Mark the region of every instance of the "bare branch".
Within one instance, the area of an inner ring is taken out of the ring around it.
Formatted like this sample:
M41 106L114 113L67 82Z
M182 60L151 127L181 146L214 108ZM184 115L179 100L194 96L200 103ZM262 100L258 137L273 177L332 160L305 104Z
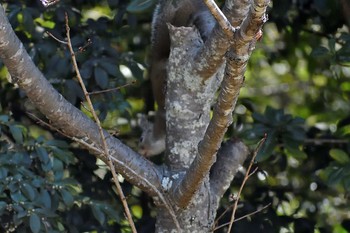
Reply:
M238 218L233 222L236 222L242 220L258 213L263 211L263 210L267 208L272 204L270 203L266 205L259 209L257 209L257 210L247 214ZM214 228L214 231L219 230L221 228L226 226L230 224L230 222L229 222L227 223L226 223ZM220 217L221 218L223 215L220 216ZM226 212L227 211L223 212L226 213ZM231 205L230 207L232 207Z
M114 91L119 90L122 88L129 87L127 86L134 85L136 82L136 80L134 80L130 83L128 83L124 85L117 87L103 90L99 91L90 92L87 94L92 95L101 94L103 93L110 92Z
M198 147L198 154L192 163L185 176L174 192L173 196L177 203L182 207L187 206L196 191L200 186L204 178L209 171L216 158L216 154L218 150L229 125L232 123L232 114L238 98L240 90L244 81L244 75L249 57L255 45L255 36L266 21L265 14L268 2L267 0L256 0L252 4L248 15L242 23L243 26L235 33L235 42L232 49L228 54L226 67L220 93L216 104L214 110L213 116L203 138Z
M82 88L90 110L96 123L97 123L103 146L104 153L107 158L108 165L111 171L116 188L118 194L122 203L129 223L133 233L137 232L133 219L124 194L121 186L118 179L113 162L112 162L107 143L106 142L105 136L102 128L101 123L95 111L91 100L84 83L79 70L72 45L70 35L70 30L68 16L66 12L65 16L66 32L67 40L67 44L70 51L74 69L77 75L78 80Z
M212 167L210 171L210 180L211 192L216 199L216 204L218 205L221 198L229 187L234 177L243 163L247 157L249 153L248 149L243 142L238 139L230 139L222 145L219 151L218 150L217 160Z
M97 125L90 119L66 100L56 91L34 64L25 49L23 45L13 31L2 6L0 4L0 57L11 75L13 81L17 83L36 107L47 117L55 128L59 129L68 136L82 139L86 139L94 143L97 147L102 148L102 144ZM132 150L124 144L104 131L108 147L114 160L118 161L115 165L116 170L120 173L131 183L153 196L158 194L157 189L161 186L160 182L161 172L155 165ZM107 162L106 157L96 154L102 161ZM143 174L137 176L134 173Z
M206 42L204 46L199 50L194 59L194 63L196 64L195 71L205 80L213 76L217 71L224 61L225 54L229 48L234 42L233 35L229 36L224 30L225 26L220 25L224 23L218 23L214 28L209 38ZM226 0L223 10L223 14L227 17L224 24L231 22L230 29L234 34L234 28L238 28L244 19L247 15L250 5L251 0ZM209 6L210 11L213 13L214 9L213 11ZM210 0L205 0L206 2Z
M240 197L243 189L247 180L249 179L251 175L250 172L253 165L255 161L255 159L261 147L264 143L266 141L267 135L265 135L265 136L258 144L258 145L254 151L252 158L248 167L244 178L239 190L237 194L237 197L234 203L233 207L233 211L232 213L230 222L229 227L227 232L230 233L231 231L232 225L235 220L235 215Z
M230 23L217 5L213 0L204 0L205 3L214 17L217 21L219 25L220 25L224 32L229 38L233 36L234 29Z
M67 41L62 40L58 39L58 38L48 31L46 31L46 34L58 42L62 44L68 45L66 44L68 44Z

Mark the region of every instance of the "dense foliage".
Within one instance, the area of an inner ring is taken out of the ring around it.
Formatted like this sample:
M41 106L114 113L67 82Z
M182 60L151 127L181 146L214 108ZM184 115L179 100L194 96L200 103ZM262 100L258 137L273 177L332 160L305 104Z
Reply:
M253 54L246 75L246 82L234 115L235 122L229 131L227 137L240 137L253 148L258 140L266 133L267 139L257 158L257 172L249 180L244 190L237 218L270 204L266 209L234 224L235 232L350 232L349 198L350 186L350 98L350 4L341 0L303 0L291 1L275 0L272 4L262 40ZM137 1L116 0L100 1L61 1L52 7L44 8L39 1L24 1L16 0L5 4L10 22L32 58L49 81L72 103L86 112L82 92L75 78L66 46L46 34L46 30L60 40L65 39L64 12L68 14L70 21L72 40L77 51L78 62L88 91L99 91L131 84L117 90L93 95L93 101L105 128L117 133L124 142L135 149L140 131L135 125L137 113L154 109L147 77L147 52L150 44L151 16L155 1L147 1L144 5ZM21 91L8 82L9 77L4 66L0 67L0 231L33 232L128 232L127 222L105 165L44 123L45 119L31 105ZM137 189L124 182L122 185L140 232L152 232L155 214L151 200ZM232 204L232 197L237 191L243 176L239 173L224 199L218 216ZM229 222L229 212L218 221L218 225ZM162 160L160 155L154 160Z

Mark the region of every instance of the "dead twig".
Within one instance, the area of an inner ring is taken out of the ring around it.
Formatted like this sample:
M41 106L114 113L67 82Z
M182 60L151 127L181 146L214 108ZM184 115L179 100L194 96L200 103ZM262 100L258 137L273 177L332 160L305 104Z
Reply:
M136 172L130 169L129 171L149 185L157 195L166 208L169 212L179 232L181 228L177 219L175 212L169 203L169 202L162 192L160 191L146 179ZM68 136L58 129L48 123L47 123L32 115L36 119L42 124L76 142L82 145L95 153L100 155L105 154L104 150L93 145L82 139L77 138ZM71 45L70 51L72 55L73 64L77 73L78 77L80 81L82 80L75 58L75 54ZM113 162L127 168L129 167L120 161L111 156L106 156L109 160L113 160ZM47 32L49 36L50 36L57 41L64 44L69 45L69 43L61 40L52 35L51 33ZM87 92L85 86L82 86L83 90L85 89L84 95L99 94L105 91L90 93ZM106 91L110 91L131 85L137 82L133 80L131 83L117 88L106 90ZM83 103L81 103L84 108L89 112L91 112L89 108ZM115 169L113 165L111 169ZM126 200L125 197L121 199ZM82 49L80 47L79 51Z
M228 233L231 232L232 226L235 221L235 215L240 197L243 189L246 183L250 176L250 172L253 165L255 161L255 159L262 146L266 140L267 136L267 134L265 134L263 139L261 139L253 153L253 155L247 170L244 177L243 181L237 194L237 197L235 201L233 206L233 210L229 224Z
M266 205L261 208L256 210L257 211L252 212L240 217L233 221L236 222L242 220L258 213L269 207L272 204L270 203ZM230 222L223 224L215 228L214 231L215 231L230 224Z
M215 226L217 225L219 220L235 205L233 204L231 205L229 205L225 210L215 221L214 227ZM255 174L258 169L258 167L257 167L254 169L255 170L250 173L248 178ZM228 197L233 200L231 201L236 200L236 197L234 196L230 197L232 196ZM225 226L229 224L227 223L225 223Z
M136 80L134 80L130 83L128 83L124 85L117 87L103 90L99 91L89 92L89 95L94 95L104 93L113 91L118 90L122 88L129 87L127 86L134 85L136 82Z
M132 216L125 197L118 179L113 162L111 158L105 137L104 132L101 126L101 123L95 111L91 100L88 92L85 86L80 73L75 56L75 53L72 46L70 36L70 28L68 22L68 16L66 13L65 18L66 24L66 28L67 44L70 51L71 56L73 65L78 79L85 96L87 102L90 110L97 125L100 133L103 146L104 153L107 158L108 165L112 173L113 179L117 189L117 192L120 198L124 208L125 212L127 218L133 233L137 232L135 225L133 221Z
M59 39L51 33L47 31L46 30L46 34L58 42L63 44L67 45L67 41L62 41L64 40Z

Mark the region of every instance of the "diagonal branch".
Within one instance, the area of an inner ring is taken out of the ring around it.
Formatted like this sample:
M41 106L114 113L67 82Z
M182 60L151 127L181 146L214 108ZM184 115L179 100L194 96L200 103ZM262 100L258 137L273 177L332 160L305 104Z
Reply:
M71 104L59 94L45 78L35 65L24 48L23 44L18 39L9 23L2 5L0 5L0 58L8 69L13 81L26 93L28 97L35 105L52 123L55 128L59 129L68 136L78 138L101 149L103 148L101 138L96 124L79 110ZM160 194L160 182L161 172L155 165L135 152L117 139L111 136L104 130L105 137L116 170L120 173L131 183L153 196ZM99 152L96 156L107 163L107 157Z
M224 77L218 99L214 109L213 116L207 129L203 139L198 146L198 154L192 163L185 176L181 182L174 191L172 195L177 204L181 207L186 207L189 203L216 159L216 155L228 127L232 122L232 114L238 98L240 90L244 81L244 75L250 55L256 43L255 36L266 21L265 13L269 0L255 0L251 5L247 16L243 22L241 28L235 32L233 48L229 51L226 62Z
M213 15L217 22L223 30L225 34L229 37L232 37L234 29L233 29L231 24L223 13L217 5L214 0L203 0L205 4L206 4L212 15Z
M226 0L222 12L218 8L213 5L212 1L208 0L204 0L212 14L218 22L214 28L209 38L206 42L204 46L200 49L194 58L194 64L196 64L194 72L198 73L204 80L206 80L214 75L222 64L223 63L225 54L229 48L234 42L233 37L234 32L241 24L245 17L246 17L251 5L251 0ZM231 25L229 28L226 24L230 21Z
M137 233L136 227L134 222L132 218L131 212L128 205L123 191L117 176L113 162L111 158L110 154L106 140L101 123L93 106L93 104L84 83L80 73L74 51L72 46L70 34L70 30L68 16L66 12L65 17L67 43L71 56L75 72L76 72L78 80L82 88L90 110L96 123L98 127L102 143L104 154L107 158L108 165L111 171L113 178L114 183L116 186L116 190L124 208L125 213L130 226L133 233Z

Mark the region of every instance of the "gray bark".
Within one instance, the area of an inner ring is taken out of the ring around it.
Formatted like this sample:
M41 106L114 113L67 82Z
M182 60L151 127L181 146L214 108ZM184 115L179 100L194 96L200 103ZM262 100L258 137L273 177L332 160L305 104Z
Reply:
M252 3L240 4L236 1L228 0L224 8L228 18L235 26L241 25L241 28L235 31L234 38L226 38L220 27L216 25L211 36L204 45L197 30L192 27L175 27L168 25L171 37L171 50L168 65L168 72L166 102L166 116L167 144L165 164L159 167L144 158L105 131L109 151L117 172L121 174L131 183L145 191L154 198L158 211L156 226L157 232L212 232L215 218L220 199L229 186L239 167L248 155L248 151L244 144L238 140L230 140L219 150L225 133L232 120L232 114L244 77L244 73L248 59L256 41L254 37L265 21L264 16L268 0L256 0ZM59 129L70 137L74 137L91 145L93 154L106 162L107 158L103 151L97 125L68 102L53 88L34 64L11 28L3 9L0 4L0 57L6 66L14 81L22 89L37 108ZM214 109L213 118L210 120L210 112L216 92L219 87L221 91ZM236 4L238 17L233 17L229 12ZM176 222L181 226L179 230Z

